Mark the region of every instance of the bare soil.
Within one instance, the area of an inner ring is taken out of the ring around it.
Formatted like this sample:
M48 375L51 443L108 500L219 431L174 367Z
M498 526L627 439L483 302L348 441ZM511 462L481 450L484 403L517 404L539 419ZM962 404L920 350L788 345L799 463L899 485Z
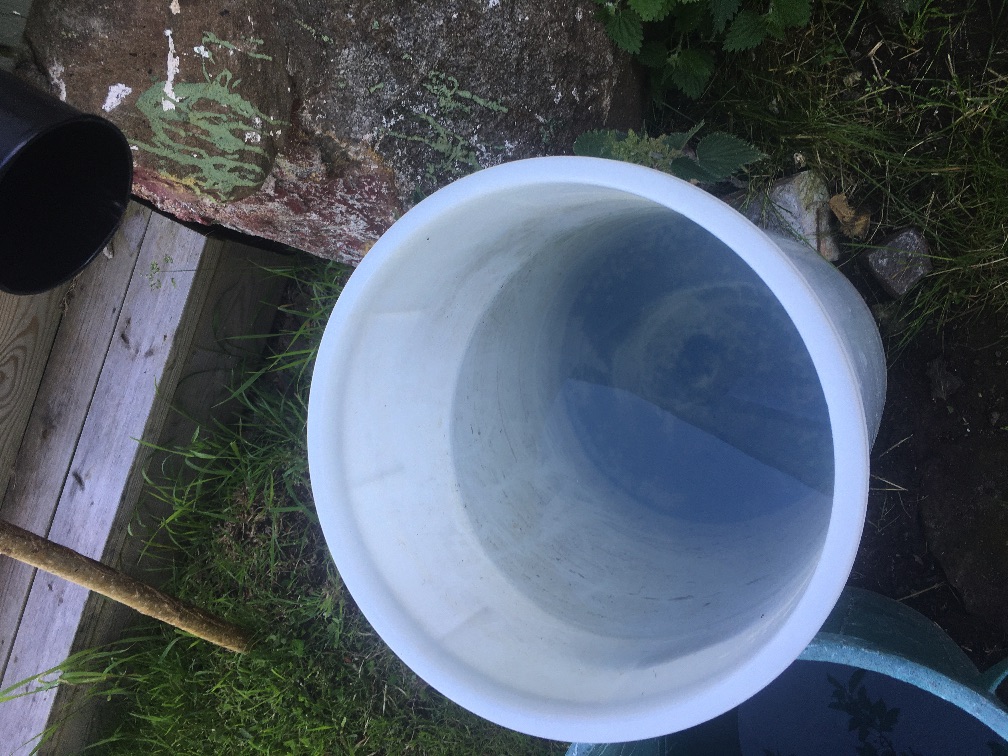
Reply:
M944 324L927 324L904 348L893 338L889 339L888 388L884 413L872 456L872 478L865 529L849 583L906 603L938 624L982 670L1008 656L1008 317L1003 313L982 311L963 314ZM858 265L843 268L871 305L885 304L889 299L872 285Z

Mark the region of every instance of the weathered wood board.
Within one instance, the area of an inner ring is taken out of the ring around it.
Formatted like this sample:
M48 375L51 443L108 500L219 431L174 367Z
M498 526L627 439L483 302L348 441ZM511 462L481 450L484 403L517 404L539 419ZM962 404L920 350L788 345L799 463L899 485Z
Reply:
M124 297L117 302L118 292L110 292L113 327L97 338L77 338L70 347L69 361L85 360L96 351L101 357L96 381L68 399L77 405L67 408L62 423L80 422L75 445L54 449L53 459L22 457L24 464L59 468L39 473L56 486L45 490L15 485L9 507L6 500L0 514L13 520L37 519L32 530L92 558L102 559L123 496L131 493L134 459L141 451L135 440L149 438L149 425L157 421L157 383L168 368L175 335L189 299L207 277L195 275L204 256L205 237L158 216L147 226ZM27 598L16 624L1 688L56 665L67 657L89 592L66 582L16 565L5 583L4 606L15 606L20 595ZM45 726L54 691L17 699L4 705L2 715L8 744L28 743ZM60 385L68 376L67 366L59 365L42 380L52 390L67 396ZM53 419L45 415L51 400L40 390L35 427L41 434ZM170 260L181 266L168 283L148 277L168 266ZM79 331L82 325L75 320L67 324L70 331ZM104 284L101 268L94 277Z
M237 407L226 401L235 369L241 361L261 354L264 340L246 337L270 333L284 282L264 269L291 263L275 254L242 244L228 243L223 249L178 382L166 420L156 445L167 448L187 443L198 426L209 420L227 422ZM100 702L85 700L82 688L66 687L57 691L50 720L66 716L50 742L40 751L45 756L80 752L102 726ZM85 607L72 651L100 646L121 635L122 628L137 618L133 611L92 593ZM122 539L126 528L119 528L119 543L111 536L104 561L126 571L147 582L159 582L149 565L137 566L147 533L142 526L130 529L135 537ZM152 523L165 514L163 503L142 495L135 509L145 523ZM155 450L146 463L151 476L156 479L164 463L177 466L177 460Z
M0 426L5 430L0 436L0 492L6 489L23 433L28 422L31 409L55 336L66 287L62 286L44 294L32 297L19 297L0 292Z
M127 521L133 513L150 449L138 441L159 441L175 389L185 370L228 372L220 349L208 343L216 325L241 334L270 325L253 316L263 291L255 287L266 278L250 261L249 247L228 244L228 265L221 265L223 244L134 204L111 246L65 292L0 304L0 353L21 355L5 362L14 391L6 413L0 413L0 438L17 439L14 462L0 458L13 473L0 507L0 516L105 563L120 565ZM108 609L110 603L73 585L0 556L0 689L59 664L76 645L106 642L122 616ZM55 690L0 703L0 744L18 754L30 752L33 740L54 717ZM47 752L64 753L78 749L83 740L71 746L72 735L65 735ZM210 399L209 380L206 389L183 402L191 412ZM225 318L209 301L230 297ZM277 287L269 288L275 305Z
M45 330L53 332L43 355L19 370L21 383L34 383L35 394L18 400L19 411L24 414L25 424L0 418L6 441L14 445L17 456L6 493L0 503L0 517L41 536L49 533L60 493L69 474L70 465L123 304L128 284L133 274L152 212L132 204L110 248L115 250L111 259L101 254L74 282L72 291L60 288L62 302L48 312ZM0 681L4 676L12 645L35 571L12 560L0 558ZM47 301L47 295L35 297L11 297L28 305L35 300ZM6 321L0 319L0 330Z

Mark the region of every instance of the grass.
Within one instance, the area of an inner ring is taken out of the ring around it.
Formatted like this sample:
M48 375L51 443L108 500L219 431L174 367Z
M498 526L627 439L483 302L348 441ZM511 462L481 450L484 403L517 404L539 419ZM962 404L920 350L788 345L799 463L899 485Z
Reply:
M534 754L563 753L564 746L510 732L470 714L425 685L383 645L344 590L319 529L309 489L305 432L307 393L313 357L325 322L348 271L338 266L322 266L310 271L287 271L303 305L284 309L285 331L274 340L265 366L241 376L233 393L243 410L239 424L201 429L184 448L172 449L173 475L149 479L148 492L166 511L145 554L148 567L171 572L165 590L249 629L255 637L252 652L234 655L155 622L145 621L127 631L127 637L110 648L81 652L43 679L88 686L91 695L108 698L110 728L89 752L104 754Z
M658 128L671 131L702 119L752 141L772 157L752 173L757 185L805 166L816 168L857 207L870 211L873 221L868 238L850 243L853 248L874 246L900 227L916 225L925 232L935 264L935 274L904 303L914 323L993 308L1008 309L1008 169L1003 156L1008 153L1008 7L994 0L963 3L952 0L921 0L897 21L886 20L871 0L825 0L817 3L808 29L781 42L771 41L731 65L722 66L699 101L665 101L657 110Z

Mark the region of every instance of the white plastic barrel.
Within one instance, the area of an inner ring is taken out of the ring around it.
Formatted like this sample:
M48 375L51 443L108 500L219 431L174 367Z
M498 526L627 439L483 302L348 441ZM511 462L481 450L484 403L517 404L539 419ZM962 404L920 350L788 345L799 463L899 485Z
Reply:
M313 375L308 422L310 474L319 517L335 563L354 599L382 638L421 678L464 707L509 728L556 740L606 742L637 740L690 727L732 708L764 687L796 659L830 613L845 583L861 536L868 488L869 454L884 402L886 364L871 312L842 274L799 242L769 236L705 191L662 173L624 163L586 158L543 158L505 164L457 181L412 208L375 244L348 282L326 328Z

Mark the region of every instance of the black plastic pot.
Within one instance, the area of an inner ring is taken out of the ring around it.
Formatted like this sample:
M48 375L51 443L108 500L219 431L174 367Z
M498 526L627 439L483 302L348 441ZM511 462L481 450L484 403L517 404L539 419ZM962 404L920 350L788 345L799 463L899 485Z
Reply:
M15 294L31 294L45 291L75 276L107 245L120 222L128 204L132 180L132 158L128 141L117 127L105 119L80 112L48 94L34 88L9 73L0 71L0 290Z

